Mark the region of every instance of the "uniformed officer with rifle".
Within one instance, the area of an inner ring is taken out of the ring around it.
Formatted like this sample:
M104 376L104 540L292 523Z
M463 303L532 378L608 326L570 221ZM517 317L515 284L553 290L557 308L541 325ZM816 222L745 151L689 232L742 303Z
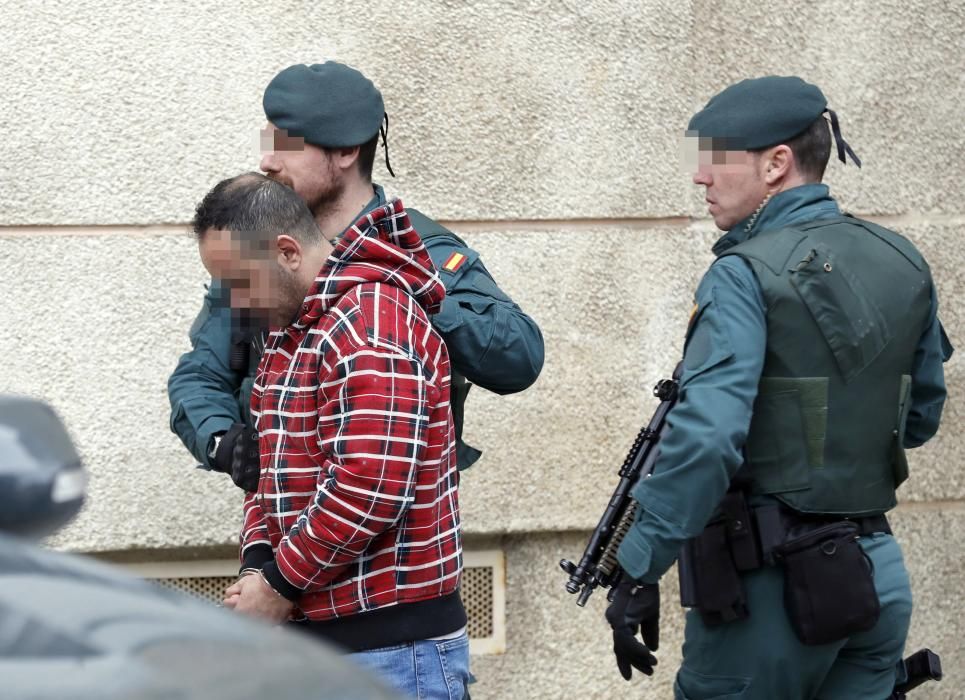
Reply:
M607 611L620 672L629 680L633 667L652 674L659 633L659 579L680 556L681 600L688 608L682 664L675 682L675 698L885 700L893 691L911 617L912 601L908 575L885 513L896 505L895 491L909 474L904 450L922 445L937 432L946 395L943 366L953 351L937 316L938 300L929 267L912 242L885 227L843 214L822 181L833 143L840 161L861 162L842 137L838 119L819 88L796 77L768 77L738 82L711 99L691 120L687 132L696 154L694 183L705 188L709 213L725 235L712 247L716 259L700 282L687 332L679 389L651 476L640 480L631 493L639 507L616 557L624 573Z
M373 162L380 135L386 148L388 121L381 93L360 71L330 60L323 64L289 66L274 77L266 89L262 103L269 124L262 135L264 155L261 166L267 175L294 189L308 204L323 235L333 240L362 215L387 203L383 189L372 181ZM415 209L407 208L413 227L419 232L446 288L446 300L431 322L445 339L452 363L452 408L456 425L458 468L463 469L474 463L481 454L462 440L464 403L472 383L502 395L522 391L535 381L542 367L545 347L537 324L499 288L477 253L455 234ZM225 287L214 279L190 332L192 350L182 356L167 385L172 409L170 426L204 468L230 473L237 486L250 491L256 487L259 473L257 437L251 425L249 410L252 381L263 347L259 319L232 315ZM386 167L392 173L386 150Z

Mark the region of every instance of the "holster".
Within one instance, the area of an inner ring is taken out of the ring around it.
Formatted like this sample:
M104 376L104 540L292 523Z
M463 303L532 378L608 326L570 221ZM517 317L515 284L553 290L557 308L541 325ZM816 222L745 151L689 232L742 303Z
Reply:
M740 573L760 568L762 562L758 542L744 493L740 491L731 491L726 494L714 518L698 536L686 542L678 563L682 605L697 609L705 623L711 626L746 618L749 613Z

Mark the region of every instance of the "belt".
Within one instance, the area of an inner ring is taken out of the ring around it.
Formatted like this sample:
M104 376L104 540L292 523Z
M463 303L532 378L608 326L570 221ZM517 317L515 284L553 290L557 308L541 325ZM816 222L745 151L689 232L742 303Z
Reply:
M888 520L884 514L857 517L833 516L813 516L806 514L794 513L790 515L791 522L806 523L813 523L819 525L845 521L857 524L859 536L865 536L874 533L880 533L893 534Z
M859 537L878 532L893 534L885 514L851 517L827 514L815 515L792 511L781 504L770 504L753 508L753 518L758 542L765 563L774 564L772 552L784 542L789 532L802 526L811 526L815 528L834 523L851 522L857 526Z

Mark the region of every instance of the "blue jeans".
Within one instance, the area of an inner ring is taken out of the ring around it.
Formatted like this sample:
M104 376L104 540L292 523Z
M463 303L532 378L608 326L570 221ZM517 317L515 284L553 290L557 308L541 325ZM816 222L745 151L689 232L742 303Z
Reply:
M371 670L374 674L393 688L416 700L462 700L468 695L467 688L470 676L469 669L469 639L464 635L448 640L425 640L349 654L349 658L359 665Z

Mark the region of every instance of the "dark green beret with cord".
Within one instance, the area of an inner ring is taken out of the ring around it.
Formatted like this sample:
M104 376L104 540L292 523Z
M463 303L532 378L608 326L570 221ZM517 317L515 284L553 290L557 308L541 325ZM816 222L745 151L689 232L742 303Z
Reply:
M746 79L728 87L710 99L706 106L692 117L688 126L687 135L709 140L708 147L714 150L757 150L785 143L805 131L812 123L826 112L829 117L839 159L846 164L846 153L859 168L862 162L841 135L837 114L827 106L827 99L818 87L794 76L768 76L754 79Z
M372 82L356 69L334 61L328 61L322 64L305 65L298 64L287 67L274 77L264 91L263 106L266 117L276 128L285 130L290 135L303 137L307 143L326 148L344 148L364 144L377 134L381 134L386 153L386 167L394 177L389 163L387 145L388 118L381 93Z

